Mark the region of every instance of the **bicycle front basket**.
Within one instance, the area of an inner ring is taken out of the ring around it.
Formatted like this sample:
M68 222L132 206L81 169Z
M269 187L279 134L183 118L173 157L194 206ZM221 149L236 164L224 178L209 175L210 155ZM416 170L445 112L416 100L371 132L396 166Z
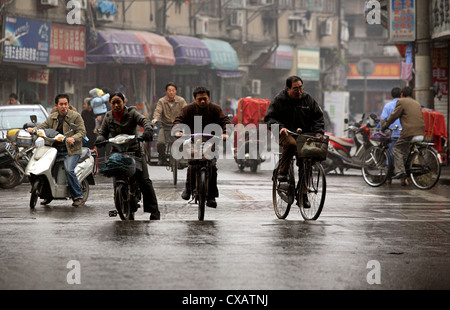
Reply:
M98 170L100 173L108 177L117 176L115 175L126 173L131 176L135 173L136 168L136 164L135 160L131 157L127 157L120 153L113 153L108 159L105 164L105 167Z
M322 161L326 159L328 150L329 136L325 135L316 138L314 134L301 134L296 138L297 146L297 152L299 157L304 158L311 158L318 161Z

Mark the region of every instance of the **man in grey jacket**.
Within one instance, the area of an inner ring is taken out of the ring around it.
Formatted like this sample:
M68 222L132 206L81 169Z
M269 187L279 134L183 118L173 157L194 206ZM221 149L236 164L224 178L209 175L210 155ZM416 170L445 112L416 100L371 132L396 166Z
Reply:
M383 131L387 129L396 119L400 118L400 121L402 128L399 138L393 148L394 162L394 175L391 179L398 179L406 177L404 161L409 151L410 142L414 136L424 136L425 124L423 119L421 107L420 103L415 100L411 97L412 93L412 89L409 86L402 88L401 97L397 102L395 108L386 121L382 121L382 125L381 130Z
M51 128L66 136L67 138L65 142L54 142L53 145L58 151L58 156L64 156L64 166L68 184L69 191L73 200L73 206L79 206L84 204L81 187L74 171L82 152L82 142L86 135L86 131L83 119L79 113L70 109L69 96L66 94L58 94L55 98L55 104L57 111L53 113L51 113L45 121L36 127L38 129L44 129ZM76 127L75 131L70 131L70 124L75 123ZM43 205L47 204L47 200L45 200L40 203ZM28 128L28 132L32 132L34 128Z
M176 117L181 114L182 108L187 105L185 99L175 94L177 91L177 87L174 83L170 82L165 86L166 91L166 95L158 100L155 110L153 114L153 118L152 123L154 124L160 120L160 127L157 144L158 158L158 165L161 166L166 164L166 151L165 153L166 144L173 138L171 135L172 124Z

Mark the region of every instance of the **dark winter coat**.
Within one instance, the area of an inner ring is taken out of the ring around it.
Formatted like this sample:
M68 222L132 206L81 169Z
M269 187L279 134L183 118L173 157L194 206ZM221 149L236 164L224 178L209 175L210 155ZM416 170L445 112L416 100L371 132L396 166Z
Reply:
M272 101L269 106L265 116L264 121L269 127L269 130L272 124L279 124L279 129L286 128L295 132L297 128L301 128L303 133L324 133L324 121L323 112L317 102L307 93L305 91L300 99L291 99L286 90L282 90Z

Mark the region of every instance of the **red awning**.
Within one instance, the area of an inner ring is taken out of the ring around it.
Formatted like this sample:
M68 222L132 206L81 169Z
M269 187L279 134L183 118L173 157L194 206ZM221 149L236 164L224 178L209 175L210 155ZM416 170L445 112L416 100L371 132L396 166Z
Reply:
M172 45L162 36L150 32L142 31L133 31L133 33L139 41L143 44L143 48L146 56L146 62L154 65L161 66L171 66L175 65L176 60L174 54Z

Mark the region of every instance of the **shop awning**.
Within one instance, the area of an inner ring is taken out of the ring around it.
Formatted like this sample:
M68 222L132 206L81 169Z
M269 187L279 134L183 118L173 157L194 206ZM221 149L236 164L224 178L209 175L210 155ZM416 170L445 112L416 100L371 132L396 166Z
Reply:
M211 61L211 57L208 49L204 43L200 39L192 37L177 35L166 36L167 41L172 45L177 65L186 65L205 66L210 65Z
M239 66L239 62L237 54L233 47L229 43L225 41L213 39L203 39L202 41L207 47L211 56L211 62L210 67L214 69L225 70L237 70Z
M272 54L267 62L264 67L266 68L291 70L293 67L294 53L294 49L292 46L286 45L279 45L276 50Z
M144 52L146 57L146 62L154 65L161 66L174 66L176 61L172 46L164 37L150 32L142 31L131 31L138 39L143 45Z
M142 44L135 35L126 31L113 29L103 29L101 30L97 30L98 37L95 46L90 45L88 40L86 59L87 64L106 63L142 64L144 64L146 58Z

